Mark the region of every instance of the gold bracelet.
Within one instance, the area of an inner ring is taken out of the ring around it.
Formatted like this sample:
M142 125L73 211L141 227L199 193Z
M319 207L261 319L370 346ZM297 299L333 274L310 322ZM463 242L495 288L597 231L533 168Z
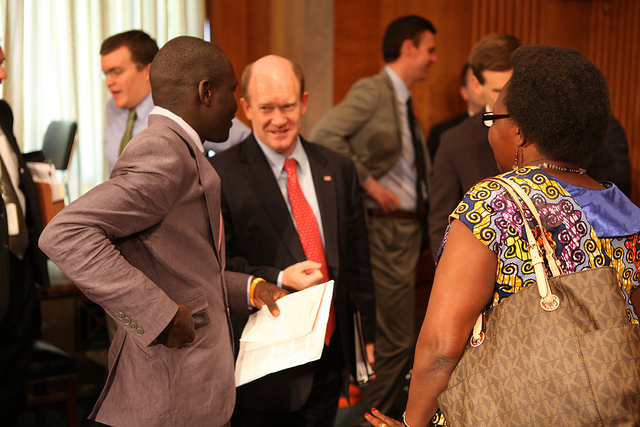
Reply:
M250 285L250 289L249 294L250 301L253 306L256 307L256 305L254 302L254 291L257 284L261 282L265 282L265 279L257 277L252 280L252 281Z
M410 427L408 423L406 421L406 411L405 411L402 416L402 420L405 427Z

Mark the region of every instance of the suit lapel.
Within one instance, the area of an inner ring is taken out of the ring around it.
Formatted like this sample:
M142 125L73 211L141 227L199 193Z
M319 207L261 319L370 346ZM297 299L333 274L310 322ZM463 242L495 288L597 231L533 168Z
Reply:
M379 75L387 87L390 93L389 105L393 105L394 106L393 110L395 119L398 141L402 141L402 134L401 121L399 115L399 104L393 84L389 76L383 69L379 74ZM432 165L430 156L428 154L429 152L426 145L426 138L420 121L416 119L416 124L417 136L423 148L423 152L425 153L425 167L426 173L427 189L430 189L430 180Z
M245 166L244 173L248 181L253 188L256 196L264 208L275 229L281 237L282 241L294 258L301 261L306 259L297 231L292 220L288 209L270 166L252 134L240 147L240 158Z
M397 138L402 146L402 134L401 121L399 115L399 108L398 101L393 84L390 78L384 69L378 74L382 77L381 78L388 90L389 97L388 104L389 105L393 106L392 110L395 118Z
M196 153L195 158L209 214L209 219L211 227L216 255L221 266L221 270L224 270L225 261L225 257L223 245L221 244L224 240L224 228L220 226L222 218L220 209L221 203L221 186L220 179L214 168L210 164L203 155Z
M336 187L336 177L326 158L312 146L303 141L303 145L307 153L311 169L313 180L322 220L325 248L325 255L330 273L332 279L336 280L339 269L338 244L338 219Z
M166 119L169 128L181 138L188 147L195 162L209 215L210 229L211 229L215 255L219 262L221 271L224 270L225 258L220 242L224 241L223 230L221 223L220 207L221 203L221 186L220 179L214 168L210 164L196 146L189 136L172 120ZM157 120L163 120L166 118L161 117L150 117L150 122L154 122Z

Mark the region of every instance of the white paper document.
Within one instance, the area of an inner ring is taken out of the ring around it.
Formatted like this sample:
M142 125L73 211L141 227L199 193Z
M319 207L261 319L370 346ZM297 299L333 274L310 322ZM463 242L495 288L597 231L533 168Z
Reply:
M266 306L250 316L241 336L239 354L236 362L235 381L237 387L271 373L297 366L319 359L323 351L325 333L330 311L334 285L333 280L329 282L287 295L277 301L281 315L274 319Z

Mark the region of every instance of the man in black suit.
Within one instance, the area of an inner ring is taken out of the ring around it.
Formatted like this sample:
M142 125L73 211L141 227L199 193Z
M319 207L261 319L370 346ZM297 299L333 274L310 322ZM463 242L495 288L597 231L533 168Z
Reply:
M19 148L13 132L13 115L10 107L4 100L0 100L0 187L2 194L0 201L0 419L3 425L12 425L16 424L25 405L27 373L30 360L33 341L39 332L40 323L39 312L35 295L36 283L47 288L49 284L45 255L39 250L37 243L42 227L36 189ZM5 58L0 47L0 84L7 76L2 64Z
M328 326L323 354L318 361L269 375L238 388L232 425L245 426L285 425L290 426L333 425L337 411L340 388L347 394L354 351L353 321L349 305L351 299L361 311L369 360L373 361L373 346L375 330L375 305L370 268L369 247L362 201L355 166L349 159L328 149L306 141L300 137L301 120L307 109L308 93L304 91L304 78L300 68L287 59L271 55L260 59L246 68L242 78L242 106L247 117L252 121L253 133L240 144L210 159L222 181L222 210L225 224L227 269L256 275L293 291L300 290L331 279L335 280L333 307L335 330ZM314 216L308 221L302 221L298 213L297 184ZM320 250L325 261L309 254L307 241L313 229L321 239Z
M467 108L465 112L452 118L436 124L431 128L427 142L427 146L431 160L435 158L436 152L439 145L441 136L445 131L458 125L468 118L480 113L485 108L485 100L481 91L478 86L472 84L473 72L470 65L466 63L461 71L459 92L462 99L466 102Z
M468 190L479 180L499 173L493 153L488 141L488 129L482 124L482 111L476 115L468 118L458 125L444 132L434 159L428 218L429 236L432 256L436 259L448 222L448 218ZM512 75L511 53L522 44L518 38L510 35L495 33L483 37L475 44L470 53L468 62L473 72L470 84L482 93L486 104L485 111L491 111L500 91Z

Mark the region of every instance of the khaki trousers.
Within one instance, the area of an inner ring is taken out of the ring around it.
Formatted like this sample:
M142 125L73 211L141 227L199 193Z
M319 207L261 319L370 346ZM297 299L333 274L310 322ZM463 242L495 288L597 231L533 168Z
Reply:
M422 231L419 221L410 219L403 219L370 217L368 222L371 253L371 260L376 299L377 331L375 347L375 362L374 369L378 378L363 387L363 398L364 410L369 412L373 406L387 415L396 417L405 409L395 407L401 392L405 375L408 371L416 340L415 325L415 290L416 268L421 249ZM369 426L363 415L357 425Z

